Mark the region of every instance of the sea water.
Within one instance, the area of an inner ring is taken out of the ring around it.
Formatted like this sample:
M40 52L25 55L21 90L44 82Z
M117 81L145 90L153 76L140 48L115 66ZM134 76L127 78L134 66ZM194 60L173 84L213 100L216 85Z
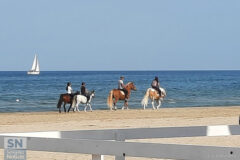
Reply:
M28 75L24 72L5 71L7 72L0 72L0 112L20 112L43 111L57 111L56 107L60 94L66 93L66 86L67 82L71 82L74 91L79 91L82 82L85 82L87 90L95 90L95 96L93 100L92 106L94 110L101 110L108 109L106 102L108 94L111 89L117 88L118 81L120 76L124 76L125 78L124 83L131 81L136 85L138 91L132 91L129 103L129 108L139 109L142 108L141 101L147 89L150 85L155 76L159 77L161 87L165 88L167 95L163 102L161 108L196 107L230 106L240 105L240 71L55 71L43 71L38 75ZM122 108L123 102L118 102L117 106ZM147 105L150 109L151 104ZM78 107L81 109L84 107Z

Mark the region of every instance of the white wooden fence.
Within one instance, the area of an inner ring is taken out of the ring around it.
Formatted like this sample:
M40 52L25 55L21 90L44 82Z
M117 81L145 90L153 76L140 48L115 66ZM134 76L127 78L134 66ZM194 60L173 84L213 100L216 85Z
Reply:
M125 156L136 157L161 158L164 159L205 160L240 160L240 147L224 147L208 146L188 145L168 144L150 143L128 142L124 140L133 139L167 138L182 137L190 137L213 136L219 136L240 135L240 126L234 125L236 126L205 126L183 127L146 128L122 129L98 130L68 131L41 132L21 133L8 133L0 134L0 148L4 148L4 136L27 137L27 150L39 151L56 152L74 153L91 154L93 160L103 160L105 155L114 155L116 160L125 160Z

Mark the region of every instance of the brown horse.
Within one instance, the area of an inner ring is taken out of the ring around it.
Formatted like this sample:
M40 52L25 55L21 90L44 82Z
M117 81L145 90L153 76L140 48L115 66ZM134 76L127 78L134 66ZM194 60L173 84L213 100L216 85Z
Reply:
M153 109L156 109L154 105L154 101L157 101L158 103L157 109L159 109L159 107L160 107L164 97L166 96L166 92L165 89L164 89L160 87L161 93L161 97L159 94L156 90L152 88L148 88L144 97L143 98L141 103L144 108L145 110L145 108L148 104L148 98L150 98L152 102L152 105Z
M70 106L68 110L68 113L70 111L72 104L72 98L69 94L65 93L67 94L61 94L57 105L57 108L59 108L59 113L61 113L61 108L63 101L64 103L63 108L64 106L64 111L66 114L66 107L65 106L66 104L70 104Z
M128 101L126 101L125 99L126 96L123 91L122 91L118 89L114 89L110 91L109 94L107 101L107 105L109 106L110 110L112 110L114 104L114 108L115 110L117 109L116 104L118 100L125 100L123 108L122 106L122 109L127 108L128 110ZM132 90L136 90L136 88L133 82L129 82L126 86L127 87L125 87L128 92L128 97L130 97L131 91ZM113 100L114 97L114 102Z

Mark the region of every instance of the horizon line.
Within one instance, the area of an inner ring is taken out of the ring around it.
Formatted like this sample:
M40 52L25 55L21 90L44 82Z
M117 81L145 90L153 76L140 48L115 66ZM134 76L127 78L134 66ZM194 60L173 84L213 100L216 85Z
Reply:
M44 70L39 72L114 72L112 71L117 72L126 72L130 71L128 72L135 71L240 71L240 69L187 69L173 70L169 69L171 70ZM18 70L20 71L14 70L0 70L0 72L28 72L24 70Z

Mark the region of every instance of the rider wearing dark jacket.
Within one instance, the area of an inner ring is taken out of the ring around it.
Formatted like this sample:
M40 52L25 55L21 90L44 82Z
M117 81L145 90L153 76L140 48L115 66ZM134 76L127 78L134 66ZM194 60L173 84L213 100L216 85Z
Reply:
M157 75L154 80L152 82L151 87L156 90L159 94L161 97L161 94L160 85Z
M82 82L81 91L81 95L83 95L87 97L87 102L90 98L90 96L87 92L87 90L85 86L85 82Z

